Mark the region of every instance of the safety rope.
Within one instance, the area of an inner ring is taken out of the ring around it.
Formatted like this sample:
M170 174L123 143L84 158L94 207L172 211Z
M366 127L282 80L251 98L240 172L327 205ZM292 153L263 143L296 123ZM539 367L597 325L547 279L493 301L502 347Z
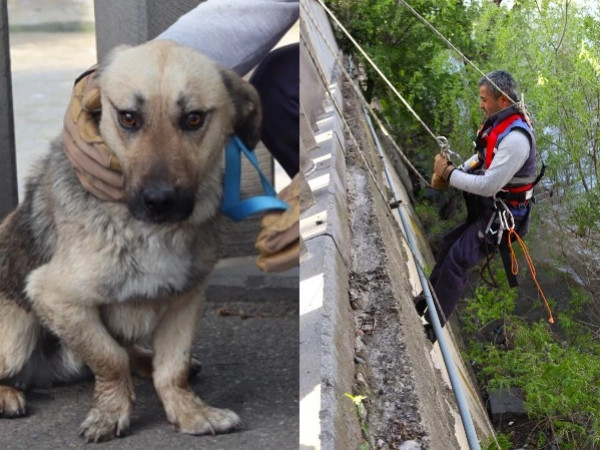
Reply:
M433 138L440 147L442 152L446 148L447 140L445 142L442 140L447 139L442 136L437 136L425 123L417 113L399 92L381 70L352 36L325 4L322 0L316 0L336 24L344 33L360 52L379 75L392 91L400 100L408 110L412 113L415 118Z
M517 232L516 232L513 227L509 229L507 238L508 240L508 244L511 256L511 271L513 275L517 275L519 270L516 255L512 245L512 236L514 236L521 247L530 271L533 280L542 298L549 317L548 321L550 324L554 324L554 320L551 309L542 289L540 286L536 276L537 274L531 257L526 245Z
M500 199L499 203L504 210L498 212L499 225L498 236L498 246L502 237L502 232L507 231L508 233L506 237L511 259L511 272L515 277L518 273L518 264L516 254L513 248L512 244L513 236L522 248L526 261L529 267L532 278L542 298L549 317L548 322L553 325L554 321L551 309L543 291L537 279L537 273L531 257L526 245L515 229L515 222L514 217L506 204Z
M333 58L337 61L338 65L347 81L349 82L357 96L358 96L363 106L367 108L372 118L374 118L383 134L387 137L389 141L407 165L413 172L427 187L431 187L430 183L418 170L411 162L391 136L391 135L387 130L358 87L356 86L352 77L345 68L343 61L336 53L329 43L327 39L320 30L315 20L310 12L302 2L301 7L303 8L306 15L309 19L312 25L311 29L315 31L322 39Z

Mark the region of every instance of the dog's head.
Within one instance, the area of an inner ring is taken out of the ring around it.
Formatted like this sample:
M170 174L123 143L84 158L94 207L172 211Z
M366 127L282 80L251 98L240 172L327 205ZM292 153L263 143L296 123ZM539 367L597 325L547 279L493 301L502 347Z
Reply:
M125 177L127 206L135 218L155 223L183 221L191 215L196 205L209 210L205 214L213 214L220 203L223 149L228 137L235 132L252 149L260 136L261 115L260 100L253 87L230 70L218 67L210 59L194 50L168 41L152 41L141 46L115 49L100 70L99 83L102 96L102 112L100 127L103 138L119 159ZM197 198L209 195L215 198Z

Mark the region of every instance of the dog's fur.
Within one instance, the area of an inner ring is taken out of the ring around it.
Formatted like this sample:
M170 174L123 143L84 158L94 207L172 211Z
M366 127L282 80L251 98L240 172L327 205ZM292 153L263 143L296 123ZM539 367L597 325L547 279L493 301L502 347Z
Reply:
M231 411L215 409L203 403L187 386L193 339L202 310L204 285L217 257L219 207L222 193L222 158L225 141L234 131L252 147L258 139L260 120L259 99L253 88L228 70L220 68L198 52L167 41L154 41L138 47L117 49L99 71L99 84L103 98L100 128L106 142L119 159L126 181L126 202L103 202L84 190L58 141L30 177L24 201L0 225L0 416L13 417L26 414L25 397L19 389L75 380L91 371L95 377L93 404L79 431L88 442L106 440L126 433L134 400L131 369L151 370L153 381L169 421L183 432L197 434L229 431L239 425L239 417ZM119 112L136 112L138 120L135 127L126 127L119 119ZM191 130L185 120L190 112L206 117L202 126ZM141 353L134 344L143 339L151 339L154 354Z

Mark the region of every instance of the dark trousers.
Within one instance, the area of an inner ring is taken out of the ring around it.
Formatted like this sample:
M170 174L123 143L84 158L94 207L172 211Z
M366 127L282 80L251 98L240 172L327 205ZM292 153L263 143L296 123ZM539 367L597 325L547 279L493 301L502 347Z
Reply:
M493 237L487 236L487 251L485 242L479 236L479 230L483 231L487 225L488 219L481 216L471 223L464 222L445 235L440 251L437 257L435 266L430 276L430 280L439 301L444 316L448 319L454 310L465 288L469 269L475 266L494 250ZM522 227L525 232L524 224L528 222L528 216L524 217L515 217L515 229L518 233ZM444 318L440 314L440 323L444 325Z
M260 95L263 108L263 128L261 137L264 144L290 177L294 176L299 170L299 44L297 43L279 48L268 54L255 70L250 80Z

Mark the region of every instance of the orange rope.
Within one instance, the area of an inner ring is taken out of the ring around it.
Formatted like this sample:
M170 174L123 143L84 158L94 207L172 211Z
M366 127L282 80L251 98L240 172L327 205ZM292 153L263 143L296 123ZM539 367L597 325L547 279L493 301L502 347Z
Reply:
M538 290L542 297L549 316L549 323L553 325L554 321L551 309L545 296L536 278L536 272L531 257L525 244L513 227L508 229L508 244L511 255L511 270L513 275L517 275L518 271L518 264L516 255L513 249L511 236L514 235L521 246L530 270L532 278L536 285Z

